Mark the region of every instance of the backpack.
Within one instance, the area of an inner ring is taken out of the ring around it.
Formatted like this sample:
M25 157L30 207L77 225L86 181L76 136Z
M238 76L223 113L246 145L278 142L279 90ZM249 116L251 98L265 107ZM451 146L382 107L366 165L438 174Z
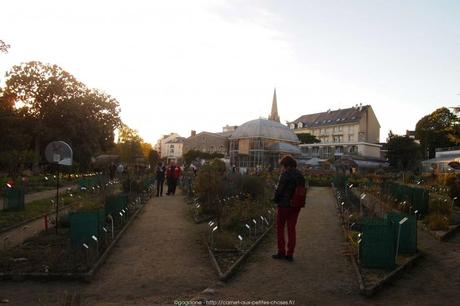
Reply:
M305 187L305 181L301 180L297 185L292 196L290 201L291 203L291 207L297 208L301 208L305 207L306 198L307 190Z

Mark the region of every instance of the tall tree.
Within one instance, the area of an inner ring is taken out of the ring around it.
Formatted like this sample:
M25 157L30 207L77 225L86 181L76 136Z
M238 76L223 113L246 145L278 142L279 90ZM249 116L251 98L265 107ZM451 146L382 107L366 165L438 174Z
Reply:
M15 100L25 111L27 116L31 118L34 122L34 126L31 132L34 138L34 150L38 156L43 147L42 138L48 131L44 123L46 115L62 102L74 98L80 94L84 87L82 83L78 82L73 76L56 65L47 65L40 62L34 61L14 66L6 75L6 81L5 94Z
M393 169L405 172L409 171L414 170L418 167L421 159L421 155L420 146L415 140L409 137L396 135L390 131L387 139L388 153L387 155L390 165Z
M100 91L89 89L72 75L56 65L44 64L40 62L29 62L13 67L7 74L4 96L14 102L16 111L22 114L23 119L28 122L28 134L33 138L33 148L37 156L42 155L45 145L50 141L59 139L69 142L74 151L74 158L78 164L86 168L89 164L91 157L98 153L109 150L113 145L114 135L114 129L120 124L119 111L119 103L112 97Z
M420 140L423 152L429 156L425 156L429 158L434 158L436 148L453 146L460 143L458 132L458 117L447 108L443 107L436 110L432 113L420 119L416 125L416 139Z
M121 160L127 163L131 163L135 161L135 159L140 157L144 157L142 146L143 140L140 136L137 131L131 128L127 124L122 123L118 130L118 143L116 144L116 148L117 152L120 156Z
M320 143L321 141L313 135L309 133L300 133L302 134L297 134L297 135L299 139L302 144L307 144Z

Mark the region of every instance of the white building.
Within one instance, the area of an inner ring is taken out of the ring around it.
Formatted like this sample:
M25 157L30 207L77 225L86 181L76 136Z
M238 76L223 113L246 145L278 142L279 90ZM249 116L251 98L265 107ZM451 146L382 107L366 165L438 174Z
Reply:
M171 133L165 136L158 140L155 146L155 150L159 152L161 158L166 158L168 163L171 161L176 161L182 157L183 141L184 143L185 138L176 133Z
M380 125L371 106L357 105L351 108L335 110L321 113L304 115L293 121L288 123L289 128L297 134L308 133L320 140L320 143L306 144L301 144L300 147L304 155L311 158L314 157L325 159L346 155L359 156L375 159L380 159L381 155L380 151L382 146L379 143Z

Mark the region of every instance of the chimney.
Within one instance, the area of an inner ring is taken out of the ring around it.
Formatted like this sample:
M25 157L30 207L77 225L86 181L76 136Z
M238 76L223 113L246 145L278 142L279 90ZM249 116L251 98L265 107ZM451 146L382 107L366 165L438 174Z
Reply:
M196 131L195 130L191 130L191 137L196 136Z

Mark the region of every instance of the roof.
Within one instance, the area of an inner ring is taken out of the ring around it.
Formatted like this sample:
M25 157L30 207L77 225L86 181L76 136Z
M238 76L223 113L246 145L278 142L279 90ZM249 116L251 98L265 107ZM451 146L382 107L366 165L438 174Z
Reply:
M460 156L446 155L448 156L443 156L430 159L422 161L423 164L442 163L446 163L453 162L455 161L460 162Z
M247 122L238 127L229 139L259 138L264 138L271 139L296 143L300 142L296 134L287 127L278 122L270 120L264 119L256 119Z
M270 147L269 149L276 152L292 154L296 154L300 155L301 153L301 151L297 146L290 144L282 142L278 143L276 143L271 146Z
M359 122L361 118L366 112L370 105L364 105L366 106L350 107L352 108L334 110L320 113L304 115L295 120L289 123L296 123L303 122L303 127L322 126L346 123L352 123Z
M227 132L222 132L216 133L216 134L221 136L227 138L231 137L232 135L235 131L229 131Z
M184 137L178 137L174 138L166 142L166 144L175 143L183 143L186 138Z

